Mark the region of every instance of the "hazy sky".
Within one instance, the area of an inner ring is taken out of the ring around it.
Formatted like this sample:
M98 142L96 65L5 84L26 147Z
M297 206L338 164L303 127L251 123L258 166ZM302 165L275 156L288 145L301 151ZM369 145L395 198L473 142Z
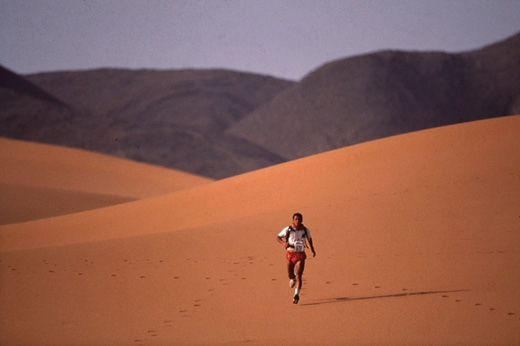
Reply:
M148 1L124 0L0 0L0 64L21 74L45 71L86 69L106 67L169 69L188 68L223 68L264 74L296 80L322 65L333 60L384 49L461 51L475 49L503 39L520 31L520 0L322 0L316 1L276 0Z

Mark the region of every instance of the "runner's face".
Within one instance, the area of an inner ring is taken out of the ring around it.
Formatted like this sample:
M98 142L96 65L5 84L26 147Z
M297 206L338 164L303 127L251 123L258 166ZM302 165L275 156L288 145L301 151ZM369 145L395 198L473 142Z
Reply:
M293 219L293 222L295 226L300 226L302 222L301 218L300 218L297 216L296 215Z

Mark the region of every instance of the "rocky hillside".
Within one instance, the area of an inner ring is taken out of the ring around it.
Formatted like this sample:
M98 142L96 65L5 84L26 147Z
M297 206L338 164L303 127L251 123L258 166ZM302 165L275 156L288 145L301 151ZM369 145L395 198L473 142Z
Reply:
M235 125L227 133L245 138L288 159L293 159L366 141L423 129L492 117L520 114L520 34L500 43L475 51L458 54L450 54L438 52L417 52L385 51L334 61L319 68Z
M2 107L0 135L8 137L77 147L171 167L214 178L221 178L280 163L283 158L248 141L225 135L224 130L270 100L282 90L293 84L293 82L258 75L221 70L139 71L107 69L87 71L45 73L7 79L3 76L14 76L10 71L2 69L0 78L8 80L0 86L0 100ZM29 90L38 90L47 97L38 96ZM24 84L32 87L23 89L17 86Z

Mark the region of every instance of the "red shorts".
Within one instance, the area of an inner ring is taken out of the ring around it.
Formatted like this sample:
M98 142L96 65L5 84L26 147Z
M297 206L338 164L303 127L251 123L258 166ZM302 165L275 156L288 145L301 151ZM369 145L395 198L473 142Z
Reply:
M305 260L307 257L305 252L295 252L287 251L286 256L287 260L292 263L295 264L299 261L301 260Z

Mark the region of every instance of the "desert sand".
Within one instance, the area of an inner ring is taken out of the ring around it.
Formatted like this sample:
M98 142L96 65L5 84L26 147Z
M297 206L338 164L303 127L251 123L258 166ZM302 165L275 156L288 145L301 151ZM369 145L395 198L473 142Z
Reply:
M3 138L0 138L0 218L0 224L14 223L83 211L158 195L210 182L210 179L174 170L86 151L44 144L32 143Z
M188 180L185 186L146 197L140 189L157 176L157 186L168 180L168 172L145 169L133 175L119 159L103 157L104 165L90 165L87 156L62 157L58 148L41 147L46 162L42 163L37 154L16 162L19 171L34 172L43 165L48 172L47 178L26 182L35 176L2 168L2 185L24 184L46 189L79 191L75 197L103 193L133 199L109 206L0 226L0 344L5 345L240 345L519 345L520 340L520 115L420 131L343 148L215 182ZM300 304L294 306L285 269L284 251L275 239L276 234L290 223L292 212L301 212L312 233L318 256L307 261ZM74 180L50 178L76 166L89 167L92 181L76 186ZM21 153L26 143L2 142L2 152ZM171 172L173 181L179 172Z

